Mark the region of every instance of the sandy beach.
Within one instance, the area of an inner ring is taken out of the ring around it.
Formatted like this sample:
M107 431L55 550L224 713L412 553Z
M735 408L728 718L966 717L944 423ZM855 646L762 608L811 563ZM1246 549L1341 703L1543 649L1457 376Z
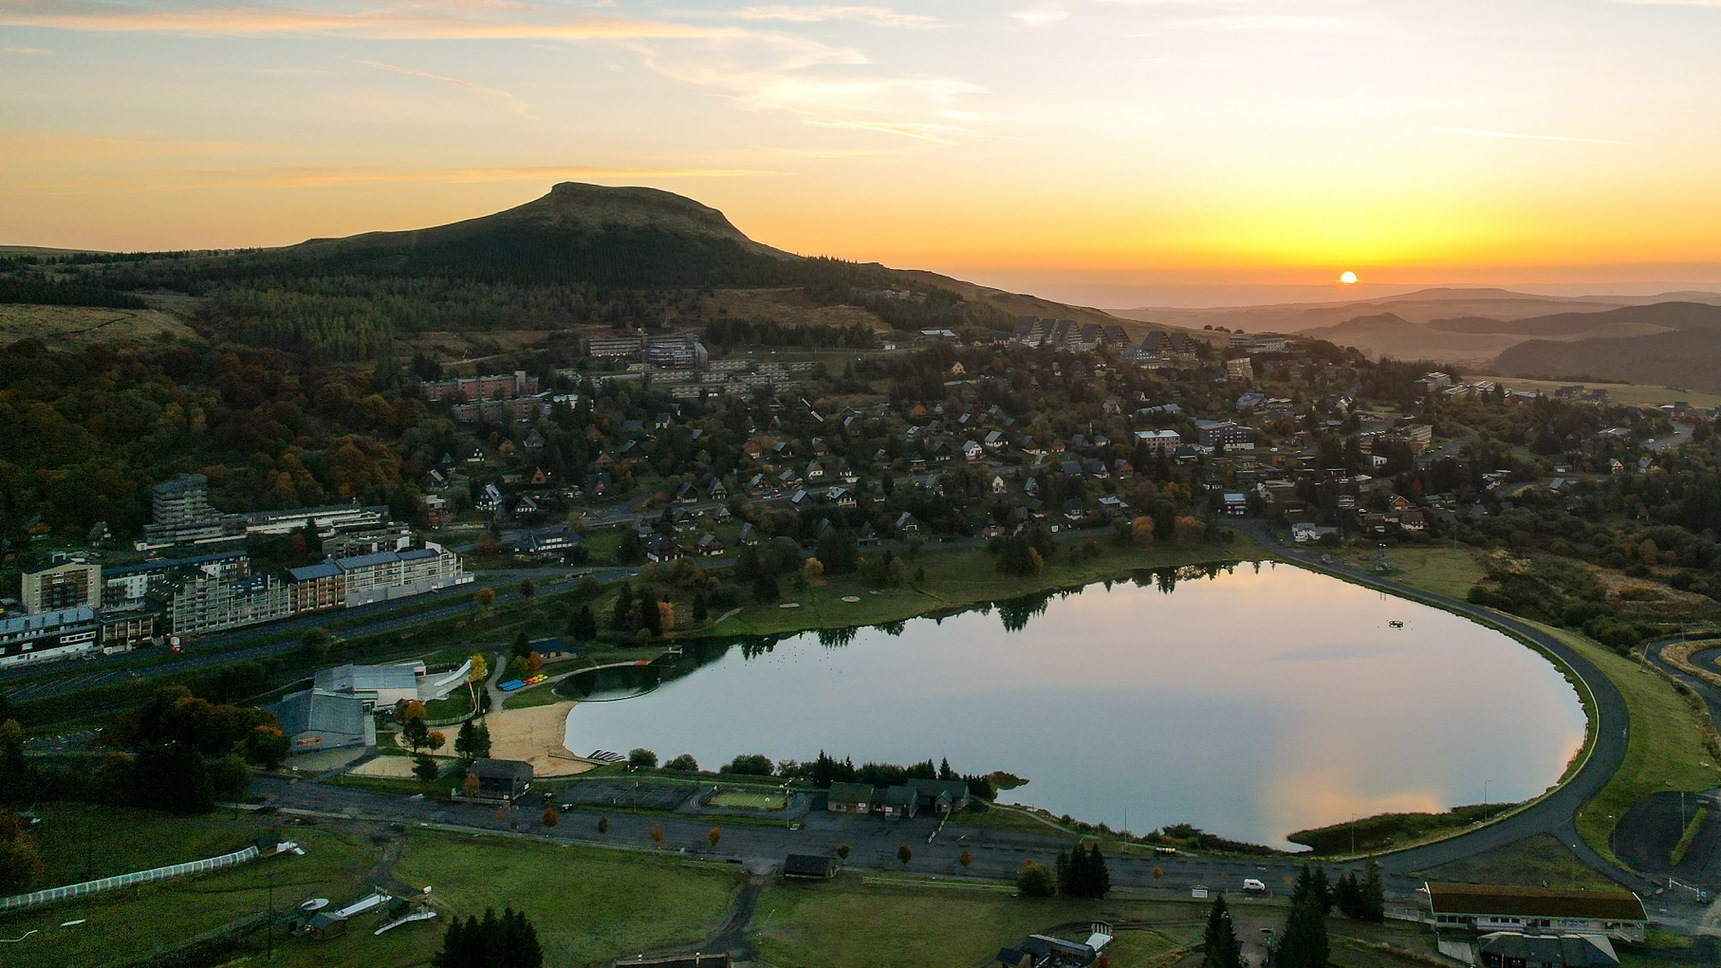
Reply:
M593 768L598 764L574 756L564 745L567 715L576 703L570 700L548 705L523 709L491 711L485 718L491 740L491 754L492 758L524 761L531 764L537 777L579 774Z

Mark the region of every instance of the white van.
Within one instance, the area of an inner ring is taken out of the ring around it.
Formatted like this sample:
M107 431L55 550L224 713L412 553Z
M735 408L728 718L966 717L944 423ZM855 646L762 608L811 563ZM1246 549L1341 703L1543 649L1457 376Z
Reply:
M1242 883L1244 893L1255 893L1262 894L1266 893L1267 888L1264 882L1258 879L1252 878L1245 878Z

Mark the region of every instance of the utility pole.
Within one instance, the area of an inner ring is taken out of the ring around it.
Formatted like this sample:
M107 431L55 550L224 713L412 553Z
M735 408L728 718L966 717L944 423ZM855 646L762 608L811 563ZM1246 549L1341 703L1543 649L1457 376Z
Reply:
M273 893L274 869L271 865L267 879L268 895L268 916L265 924L266 932L266 960L272 960Z

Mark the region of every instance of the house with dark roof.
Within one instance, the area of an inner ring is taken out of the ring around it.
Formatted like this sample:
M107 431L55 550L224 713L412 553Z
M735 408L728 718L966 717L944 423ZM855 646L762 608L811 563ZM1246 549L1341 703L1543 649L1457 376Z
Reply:
M786 857L783 867L783 878L820 879L828 879L834 877L836 872L836 864L835 859L824 855L790 854Z
M1510 932L1494 932L1478 938L1477 949L1483 968L1612 968L1620 963L1612 944L1606 937L1595 935L1553 935Z
M1426 889L1432 922L1438 927L1444 925L1470 928L1482 933L1501 932L1596 935L1623 941L1642 942L1649 921L1640 898L1631 891L1592 891L1427 882Z
M868 813L874 796L874 789L870 784L858 783L833 782L827 793L827 808L830 812L847 813Z
M492 759L481 759L474 761L468 772L468 776L477 778L477 789L471 796L475 799L498 801L514 801L530 790L534 774L531 764L523 761Z
M913 788L906 786L896 786L878 790L873 799L870 812L893 819L911 819L917 814L920 801L918 794Z

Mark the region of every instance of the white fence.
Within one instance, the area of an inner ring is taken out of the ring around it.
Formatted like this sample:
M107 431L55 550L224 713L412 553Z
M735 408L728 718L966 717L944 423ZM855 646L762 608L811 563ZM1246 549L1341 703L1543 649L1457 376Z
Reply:
M0 899L0 911L17 910L126 887L156 882L219 870L245 863L260 856L259 849L254 845L230 854L53 888L7 898Z

